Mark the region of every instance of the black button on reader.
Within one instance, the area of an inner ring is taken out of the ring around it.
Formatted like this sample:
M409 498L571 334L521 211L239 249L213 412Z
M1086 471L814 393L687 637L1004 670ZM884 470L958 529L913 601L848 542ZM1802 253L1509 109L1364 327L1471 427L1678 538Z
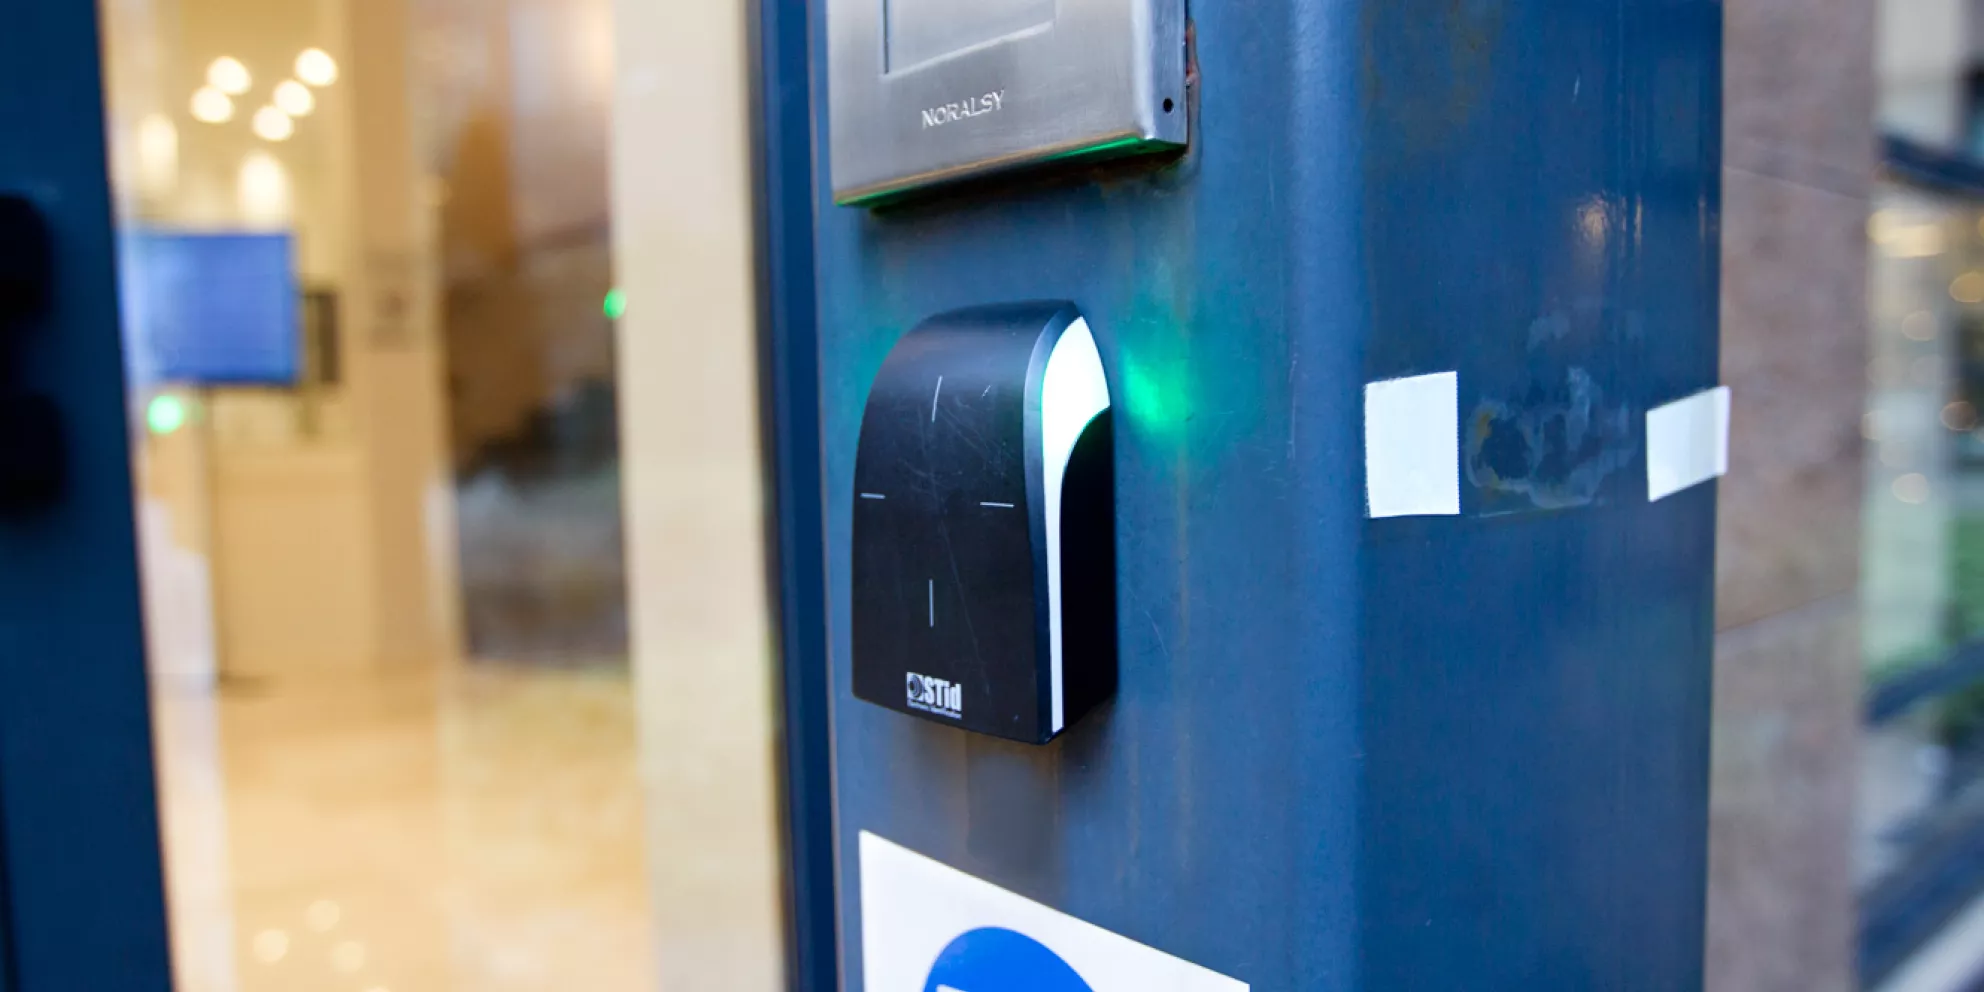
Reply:
M1040 302L980 307L933 316L901 339L886 360L867 399L857 453L853 510L853 687L860 700L964 729L1028 743L1046 743L1114 692L1116 680L1116 594L1111 399L1101 357L1087 323L1071 303Z

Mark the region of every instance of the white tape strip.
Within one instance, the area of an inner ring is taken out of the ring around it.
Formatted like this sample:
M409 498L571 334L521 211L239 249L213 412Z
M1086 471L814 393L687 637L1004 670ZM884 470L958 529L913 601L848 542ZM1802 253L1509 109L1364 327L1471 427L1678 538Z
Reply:
M1372 518L1460 514L1458 386L1457 372L1445 372L1366 384L1365 391L1365 450L1368 511Z
M1648 498L1651 502L1727 473L1728 467L1728 439L1732 393L1724 385L1649 410L1646 416Z

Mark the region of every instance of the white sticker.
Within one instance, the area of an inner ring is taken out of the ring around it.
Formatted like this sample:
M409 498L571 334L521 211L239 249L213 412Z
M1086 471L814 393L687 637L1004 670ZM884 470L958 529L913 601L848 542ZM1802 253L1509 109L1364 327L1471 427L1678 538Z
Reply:
M1368 510L1371 518L1456 515L1460 514L1458 396L1458 372L1446 372L1371 383L1365 386L1365 449Z
M1249 986L1037 903L864 831L858 836L862 917L863 987L866 992L1244 992Z
M1649 410L1646 416L1648 498L1651 502L1727 473L1731 396L1728 386L1719 386Z

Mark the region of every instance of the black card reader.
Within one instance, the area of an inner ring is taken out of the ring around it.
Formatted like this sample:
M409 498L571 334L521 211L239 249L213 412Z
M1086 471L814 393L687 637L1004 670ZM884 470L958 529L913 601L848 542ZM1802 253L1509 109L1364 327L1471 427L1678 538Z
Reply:
M931 317L897 342L871 389L861 424L853 501L853 688L857 698L914 716L1016 741L1046 743L1115 691L1116 602L1111 399L1103 362L1088 325L1071 303L1041 302L978 307Z

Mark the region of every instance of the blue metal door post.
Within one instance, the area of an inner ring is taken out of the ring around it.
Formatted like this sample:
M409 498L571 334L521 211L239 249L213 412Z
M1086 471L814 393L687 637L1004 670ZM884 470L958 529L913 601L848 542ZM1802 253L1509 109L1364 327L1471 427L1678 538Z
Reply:
M4 878L6 966L0 987L35 992L165 990L170 984L127 442L95 4L81 0L5 0L0 12L0 193L23 196L48 223L51 264L45 309L0 336L0 392L47 397L59 416L66 471L52 502L0 511L0 878ZM20 423L0 423L0 444L18 444Z
M1707 0L1466 0L1438 4L1348 0L1193 3L1190 150L1174 161L1065 166L871 210L833 206L829 177L815 172L819 371L841 968L849 992L863 989L862 831L1120 935L1265 990L1690 989L1702 984L1715 485L1649 500L1647 411L1717 385L1720 6ZM1090 321L1114 390L1120 684L1114 700L1043 748L980 737L857 701L850 689L850 539L856 442L867 389L896 340L929 315L987 303L1071 300ZM1453 516L1367 517L1366 384L1452 372L1458 508ZM814 168L826 169L823 26L813 8Z

